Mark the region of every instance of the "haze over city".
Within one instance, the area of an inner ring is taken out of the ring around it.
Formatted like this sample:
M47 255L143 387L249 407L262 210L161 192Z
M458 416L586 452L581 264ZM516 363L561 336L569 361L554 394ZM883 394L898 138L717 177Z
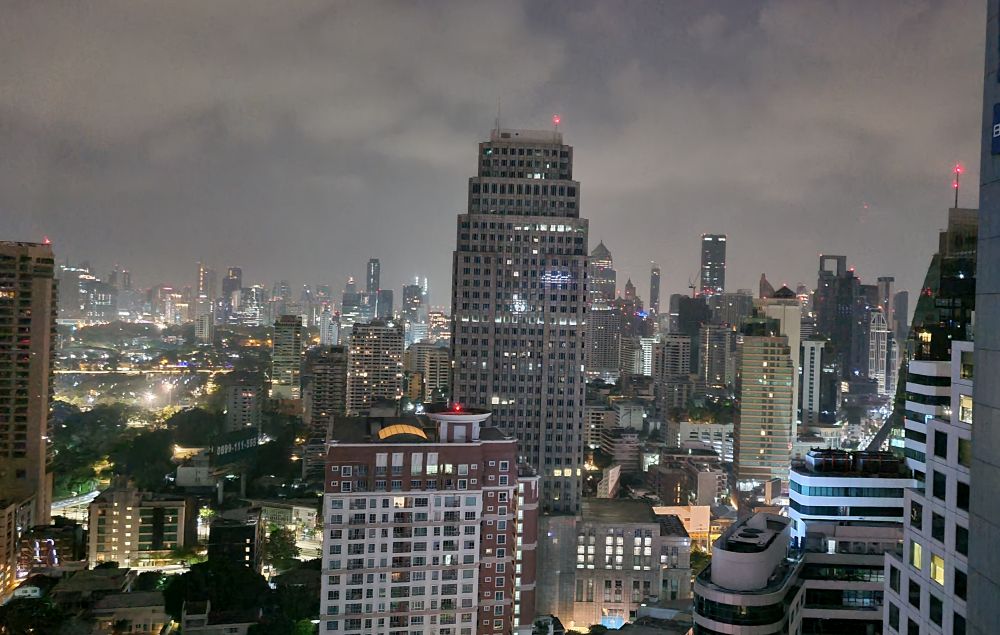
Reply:
M697 237L704 232L730 233L730 288L754 288L761 271L779 283L811 283L819 252L845 254L864 280L895 274L899 288L916 290L935 244L933 232L914 232L913 227L943 227L942 210L950 204L950 167L958 160L969 166L960 204L977 205L977 127L982 43L974 34L984 14L979 1L836 3L798 1L686 3L518 2L212 2L54 4L42 2L10 3L0 24L0 140L10 151L0 165L0 224L9 238L54 241L60 258L89 262L102 273L120 262L144 285L189 283L192 262L202 258L217 269L241 265L250 281L342 285L349 275L360 277L367 257L380 257L388 283L397 287L417 275L429 277L433 303L447 304L454 216L464 208L476 141L492 129L499 99L503 126L547 129L555 112L576 152L582 213L591 219L591 244L603 239L615 254L619 271L643 288L650 259L662 265L664 293L683 292L697 271Z

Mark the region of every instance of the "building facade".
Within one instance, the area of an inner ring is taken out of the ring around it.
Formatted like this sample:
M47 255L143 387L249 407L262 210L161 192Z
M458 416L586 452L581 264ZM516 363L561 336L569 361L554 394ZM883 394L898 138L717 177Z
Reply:
M402 397L403 377L404 328L402 324L389 321L373 321L369 323L356 323L352 331L348 351L347 394L346 411L350 416L366 413L377 400L397 401Z
M452 396L457 402L473 407L492 408L497 426L518 439L520 455L537 469L542 479L542 505L549 510L577 511L579 503L583 461L583 418L585 398L585 345L587 293L587 221L579 216L579 183L572 179L573 151L559 132L497 129L479 146L477 175L469 179L468 213L459 215L453 265L452 313L453 319L452 347L454 362Z
M297 399L301 398L300 376L302 360L302 324L301 317L297 315L281 315L274 324L274 332L272 338L272 370L270 395L272 399Z
M701 251L700 286L702 295L712 295L725 292L726 256L726 234L702 234L701 239Z
M466 635L474 633L512 633L517 627L531 625L535 611L535 549L537 541L538 477L517 463L517 442L488 423L490 412L476 409L455 408L427 413L426 418L348 418L336 429L328 449L326 491L324 497L324 557L320 631L350 634L389 632Z

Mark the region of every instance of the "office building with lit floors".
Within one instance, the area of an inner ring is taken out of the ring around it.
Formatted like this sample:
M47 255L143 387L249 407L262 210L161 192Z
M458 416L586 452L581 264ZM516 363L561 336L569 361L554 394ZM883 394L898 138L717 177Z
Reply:
M428 407L426 415L399 417L349 417L338 421L328 448L323 514L324 534L320 631L356 635L372 633L445 635L508 634L531 625L535 612L535 580L539 479L526 465L517 463L517 442L489 423L490 411L459 407Z
M542 480L542 505L546 510L578 512L582 483L585 392L585 344L587 296L588 221L579 216L580 184L573 180L573 147L564 144L560 131L497 129L478 147L477 172L468 182L468 212L458 216L453 268L452 307L453 399L465 405L493 409L495 425L518 440L520 455L537 470Z
M952 345L952 358L948 366L951 409L927 419L925 425L925 479L906 491L902 555L890 554L886 556L886 578L885 633L932 635L950 634L963 635L967 632L970 580L970 493L978 484L969 481L974 449L972 399L975 370L972 343L955 341Z

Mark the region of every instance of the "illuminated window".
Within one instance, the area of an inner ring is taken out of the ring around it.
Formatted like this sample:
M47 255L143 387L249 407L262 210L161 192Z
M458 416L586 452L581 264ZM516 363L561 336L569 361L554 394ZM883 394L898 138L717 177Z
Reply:
M918 543L911 540L910 545L910 565L920 571L922 567L922 546Z
M973 422L973 401L971 395L967 395L961 394L960 399L959 418L963 423L972 424Z
M944 559L940 556L932 553L930 561L930 576L936 583L942 586L944 585L945 570Z

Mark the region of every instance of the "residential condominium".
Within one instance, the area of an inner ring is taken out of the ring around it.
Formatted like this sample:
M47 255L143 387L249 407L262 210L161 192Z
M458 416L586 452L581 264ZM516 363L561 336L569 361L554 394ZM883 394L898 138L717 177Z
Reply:
M532 623L535 611L535 572L539 479L526 465L517 463L517 442L489 423L490 411L457 406L428 409L427 415L402 417L356 417L339 420L328 448L323 515L324 552L320 631L342 634L387 633L471 635L475 633L511 633Z
M402 323L378 320L367 323L356 323L352 329L348 351L347 392L346 414L354 416L368 412L376 401L385 400L392 402L398 401L402 395L403 373L404 328Z
M469 179L468 212L458 216L453 268L452 309L454 327L451 339L454 363L452 395L457 402L473 407L492 408L497 426L518 440L520 456L537 469L542 481L542 502L544 509L578 512L582 484L585 389L585 346L587 294L588 221L579 216L580 184L573 180L573 147L564 144L561 132L496 128L478 148L477 174Z
M166 563L172 550L192 545L195 541L196 512L193 499L177 496L155 494L138 490L132 485L119 480L99 495L89 506L89 537L88 558L91 565L116 561L121 567L154 566Z
M297 399L301 397L300 377L302 358L302 324L301 317L297 315L281 315L274 324L274 332L272 338L272 367L270 396L274 399Z

